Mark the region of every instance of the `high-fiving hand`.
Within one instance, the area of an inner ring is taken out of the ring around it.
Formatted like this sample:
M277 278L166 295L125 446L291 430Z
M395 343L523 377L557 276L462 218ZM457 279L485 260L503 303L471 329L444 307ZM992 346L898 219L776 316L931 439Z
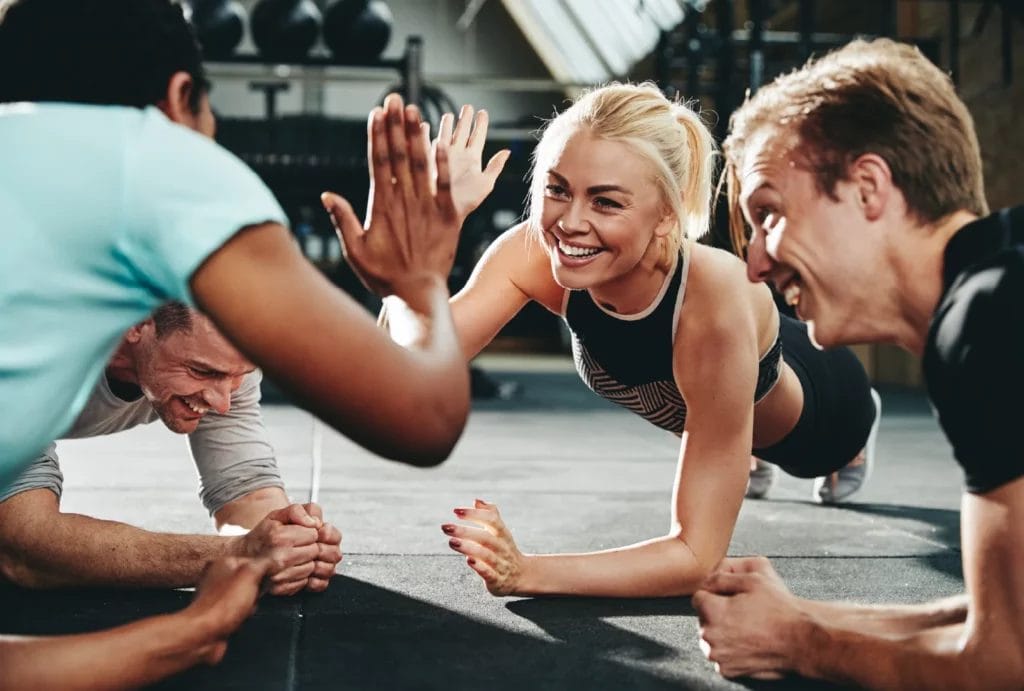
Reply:
M396 295L404 299L415 298L424 282L446 280L453 264L461 223L453 202L448 161L449 145L439 141L435 151L436 182L431 177L429 130L416 106L404 106L400 95L388 94L382 108L375 108L370 114L368 124L368 150L370 177L368 211L365 223L360 223L346 199L326 191L321 198L338 232L346 259L369 290L381 296Z
M451 113L446 113L441 118L438 135L433 144L435 153L442 142L449 147L448 157L453 200L460 223L483 202L493 189L498 176L506 164L511 152L505 148L490 157L486 167L482 167L482 156L488 130L489 120L487 111L481 110L474 113L473 106L465 105L460 110L457 124L453 123L456 117Z

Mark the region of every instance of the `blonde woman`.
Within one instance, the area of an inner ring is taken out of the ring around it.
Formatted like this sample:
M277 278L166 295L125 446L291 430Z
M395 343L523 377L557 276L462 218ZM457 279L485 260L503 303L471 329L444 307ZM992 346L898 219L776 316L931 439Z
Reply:
M535 153L528 220L502 234L484 255L464 289L451 300L456 329L466 358L474 357L530 299L565 319L572 336L573 356L580 375L592 390L681 437L672 511L672 530L666 535L621 548L586 554L526 555L518 550L495 505L480 502L454 512L471 525L448 523L441 528L494 595L568 594L627 598L689 594L725 555L748 481L752 453L800 477L825 477L850 464L861 472L878 412L864 371L850 351L821 352L812 345L802 324L779 315L768 288L748 282L743 262L732 254L693 242L707 230L716 151L711 135L694 110L669 100L653 85L616 84L590 91L547 125ZM469 112L465 109L455 130L448 118L439 136L450 139L454 196L482 197L465 189L472 181L458 174L469 136ZM488 189L491 179L484 171L478 184ZM480 138L473 135L478 170Z

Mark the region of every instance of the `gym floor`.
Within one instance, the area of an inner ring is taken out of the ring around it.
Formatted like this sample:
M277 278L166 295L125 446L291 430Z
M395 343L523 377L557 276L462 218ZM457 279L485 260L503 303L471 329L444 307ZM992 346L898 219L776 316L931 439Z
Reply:
M233 638L222 665L192 670L156 686L162 689L540 689L623 688L638 689L825 688L821 683L798 680L734 683L719 677L697 648L697 621L688 598L639 600L493 598L448 544L439 524L453 520L451 509L479 497L498 504L521 549L528 552L591 550L619 546L665 533L678 440L595 396L576 378L567 359L491 357L481 362L490 376L522 385L517 397L506 401L477 401L463 438L448 462L436 469L421 470L379 460L328 429L324 433L320 501L328 518L342 529L345 558L327 593L266 600ZM875 474L855 503L832 508L811 503L811 481L784 476L767 501L745 501L730 549L732 555L767 554L796 594L818 598L910 603L960 592L959 511L961 476L923 394L882 389L883 415ZM111 437L62 443L62 464L66 478L64 509L128 522L162 532L210 532L210 523L196 496L194 472L182 440L156 424ZM191 595L186 591L68 591L35 593L0 587L0 630L11 633L51 634L92 630L183 607ZM296 407L267 405L266 420L292 499L307 502L311 481L312 418Z

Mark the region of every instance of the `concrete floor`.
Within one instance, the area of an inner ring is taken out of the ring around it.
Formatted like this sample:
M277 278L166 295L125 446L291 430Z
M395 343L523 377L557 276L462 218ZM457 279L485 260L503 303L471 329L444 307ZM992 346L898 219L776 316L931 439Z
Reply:
M493 598L448 545L438 526L451 519L451 509L480 497L498 504L521 549L528 552L592 550L622 545L661 534L666 530L678 440L595 396L578 381L564 358L488 358L483 363L490 375L521 384L520 395L509 401L477 401L464 436L451 459L437 469L419 470L379 460L328 429L324 438L320 501L328 518L343 530L345 559L328 593L267 601L235 637L221 666L190 671L159 686L168 689L456 689L484 686L493 689L661 688L726 689L744 686L720 679L697 649L696 620L688 598L632 600ZM963 588L958 545L961 474L921 394L883 390L883 417L875 475L855 503L834 509L810 503L811 481L784 477L768 501L746 501L729 552L734 555L767 554L798 595L868 601L911 602L951 594ZM60 444L66 481L64 508L163 531L210 532L210 524L196 496L195 473L181 439L154 425L111 437ZM188 593L80 591L40 594L1 589L0 628L35 633L87 630L182 606ZM307 413L287 405L267 405L266 420L292 498L308 501L312 421ZM792 679L756 687L821 688L819 684Z

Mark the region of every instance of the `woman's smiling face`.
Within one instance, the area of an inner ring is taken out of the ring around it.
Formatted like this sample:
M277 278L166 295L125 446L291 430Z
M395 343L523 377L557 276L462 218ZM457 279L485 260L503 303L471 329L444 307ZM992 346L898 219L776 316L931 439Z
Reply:
M674 223L668 214L650 164L628 144L594 137L588 129L579 129L569 135L564 145L547 165L539 168L538 174L544 176L540 219L545 243L549 251L553 276L558 283L567 289L584 289L596 287L623 277L633 270L648 251L658 235L666 235L673 230Z

